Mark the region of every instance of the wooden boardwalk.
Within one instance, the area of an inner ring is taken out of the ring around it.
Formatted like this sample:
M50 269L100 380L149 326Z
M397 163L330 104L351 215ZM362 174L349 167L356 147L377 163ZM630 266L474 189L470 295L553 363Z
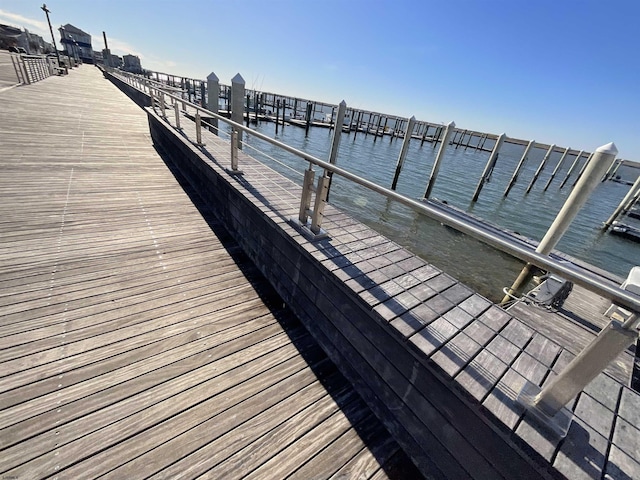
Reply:
M0 92L0 392L0 475L4 478L164 478L421 478L407 457L210 212L202 207L192 189L175 177L152 146L145 112L123 95L92 66L84 66L63 77L51 77L39 83Z

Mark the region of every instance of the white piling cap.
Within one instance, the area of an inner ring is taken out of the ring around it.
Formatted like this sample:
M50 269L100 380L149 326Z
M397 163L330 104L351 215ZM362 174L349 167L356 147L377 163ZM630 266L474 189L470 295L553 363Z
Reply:
M447 126L453 128L457 125L454 123L456 122L452 121L448 123Z
M245 83L245 82L242 76L239 73L231 79L232 83L240 84L244 85Z
M614 143L610 141L610 143L600 146L594 151L597 152L607 154L616 155L618 154L618 150Z
M219 78L214 74L216 73L212 72L207 76L207 80L214 81L219 81Z

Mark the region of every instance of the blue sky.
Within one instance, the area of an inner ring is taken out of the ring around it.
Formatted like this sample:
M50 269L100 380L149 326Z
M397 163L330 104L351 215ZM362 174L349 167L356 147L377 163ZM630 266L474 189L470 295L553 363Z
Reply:
M457 127L495 133L590 151L614 140L622 158L640 161L640 35L636 34L640 20L640 1L634 0L445 0L241 0L153 0L49 0L53 28L70 23L92 34L94 49L102 49L102 30L106 31L111 50L117 54L139 54L144 68L203 79L213 70L225 84L239 71L248 87L334 103L345 100L349 106L435 122L456 121ZM21 26L49 38L41 0L0 0L0 22Z

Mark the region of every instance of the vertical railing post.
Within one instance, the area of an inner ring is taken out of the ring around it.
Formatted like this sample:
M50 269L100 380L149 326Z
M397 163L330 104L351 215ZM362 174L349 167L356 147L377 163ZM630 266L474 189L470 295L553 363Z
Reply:
M526 190L526 193L529 193L536 182L540 174L543 170L554 149L555 149L555 144L552 144L543 158L531 181Z
M414 115L408 120L408 124L406 129L404 138L400 153L398 158L395 172L391 187L395 191L399 177L408 149L416 119Z
M156 109L155 102L155 95L150 85L149 88L149 89L150 105L154 112L155 114L155 107Z
M612 143L597 148L593 157L589 162L579 182L572 191L547 232L538 245L535 251L543 255L547 255L551 252L568 228L575 217L599 182L604 173L617 153L617 147ZM517 295L530 282L533 266L528 263L510 288L510 293ZM502 300L503 304L509 301L511 297L507 295Z
M201 117L199 111L196 111L195 117L196 139L196 145L200 146L204 146L204 144L202 141L202 134Z
M231 120L236 123L243 124L244 102L245 81L239 73L231 79ZM242 149L243 132L238 130L238 148Z
M181 130L180 115L181 117L180 113L179 106L177 101L175 101L173 107L174 105L175 119L176 129Z
M546 191L552 182L556 174L561 166L567 155L570 149L568 146L563 153L561 157L553 171L550 177L543 190L544 191Z
M19 65L23 73L23 80L24 78L26 84L31 84L32 82L28 71L27 64L23 56L21 54L18 58L20 59Z
M324 209L326 205L328 192L329 188L330 180L325 169L324 174L318 179L315 196L314 208L312 216L311 231L316 235L322 234L321 228L324 215Z
M605 221L601 230L605 231L612 225L621 214L625 213L633 204L633 200L640 191L640 175L638 177L625 196L619 205L615 210L611 216Z
M570 177L571 174L575 168L578 163L580 158L582 155L584 151L582 149L577 155L569 169L565 177L559 187L559 189L562 189Z
M425 200L430 197L432 189L438 174L441 162L444 156L444 153L449 141L449 138L452 134L454 130L455 126L455 122L452 121L446 126L443 140L438 151L432 170L429 177L427 187L424 196ZM428 128L425 131L425 135ZM424 141L424 134L423 139Z
M215 74L216 73L211 72L207 77L207 95L208 93L207 106L208 110L218 115L219 107L219 94L220 90L219 79ZM218 136L218 120L215 116L211 120L211 128L214 134Z
M309 167L304 173L303 185L298 219L301 226L306 226L308 221L309 212L311 205L311 197L313 190L313 185L315 174L312 168L312 164L309 162Z
M160 90L159 93L159 100L161 115L164 118L166 118L164 92Z
M483 187L496 163L498 157L499 151L506 137L506 133L502 133L497 139L493 149L486 164L478 183L472 199L473 202L476 202Z
M24 81L21 70L18 67L18 63L19 63L18 59L16 55L12 53L10 53L10 57L16 74L16 77L19 83L24 83Z
M520 171L526 160L530 151L535 145L535 140L531 140L526 147L520 160L516 167L508 185L503 195L506 198L511 189L516 182Z
M568 366L542 388L530 381L525 384L518 396L518 401L526 407L530 413L547 427L563 438L569 430L572 417L571 412L564 407L574 398L619 355L637 340L638 334L633 327L637 322L639 313L633 312L627 321L623 325L620 321L613 320L601 330L599 334L570 362Z
M231 138L231 172L238 172L238 132L234 126L232 131Z

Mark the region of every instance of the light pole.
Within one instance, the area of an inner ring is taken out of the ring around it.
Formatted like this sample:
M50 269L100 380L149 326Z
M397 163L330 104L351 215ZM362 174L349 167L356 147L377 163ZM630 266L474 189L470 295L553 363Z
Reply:
M49 11L46 5L47 4L43 4L41 8L45 13L52 38L54 49L55 50L58 63L58 66L60 66L60 58L52 28L49 16L50 10ZM65 70L66 72L66 67Z

